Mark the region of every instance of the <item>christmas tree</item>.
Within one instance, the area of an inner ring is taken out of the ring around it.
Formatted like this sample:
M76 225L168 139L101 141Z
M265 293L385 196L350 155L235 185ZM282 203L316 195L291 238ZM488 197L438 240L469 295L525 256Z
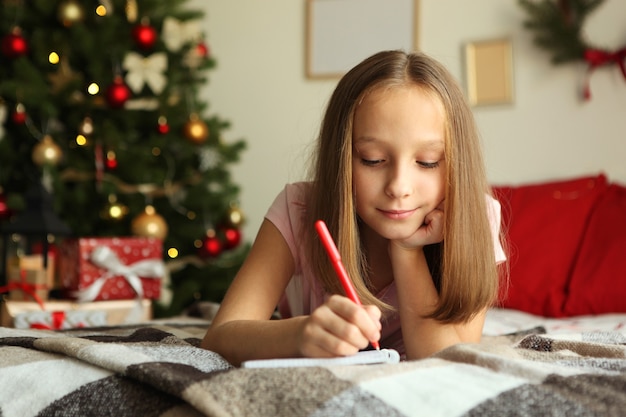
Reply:
M246 146L243 140L227 144L222 135L230 124L212 111L199 95L200 87L208 81L207 72L216 65L201 29L202 12L186 8L183 0L61 0L0 0L0 222L10 222L12 216L25 209L24 195L31 185L42 183L53 197L55 213L69 226L75 236L148 236L162 239L173 298L157 307L157 315L175 314L198 299L219 301L245 255L248 246L241 242L242 213L238 205L239 188L232 180L229 170Z

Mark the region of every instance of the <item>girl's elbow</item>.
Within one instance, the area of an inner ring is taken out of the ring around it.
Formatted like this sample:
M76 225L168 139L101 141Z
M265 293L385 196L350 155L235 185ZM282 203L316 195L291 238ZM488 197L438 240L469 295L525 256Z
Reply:
M202 340L201 339L200 347L207 350L213 350L212 339L210 335L210 330L207 330Z
M218 343L217 343L220 339L216 333L219 333L219 329L215 328L212 324L207 330L199 346L204 349L214 351L218 353L219 349Z

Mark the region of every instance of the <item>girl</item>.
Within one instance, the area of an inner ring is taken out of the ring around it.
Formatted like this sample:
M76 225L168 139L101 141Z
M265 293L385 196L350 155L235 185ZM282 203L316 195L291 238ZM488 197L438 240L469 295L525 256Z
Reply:
M494 302L498 293L497 263L505 259L499 239L500 205L490 196L475 124L470 110L458 85L442 65L423 54L384 50L358 64L340 80L328 104L319 135L311 181L287 185L270 208L247 258L234 280L201 345L220 354L237 366L244 360L300 356L329 357L353 354L378 340L383 348L395 348L407 359L422 358L459 342L479 342L487 308ZM342 287L313 228L317 219L324 219L339 248L343 261L364 306L360 307L342 295ZM278 304L282 320L269 320Z

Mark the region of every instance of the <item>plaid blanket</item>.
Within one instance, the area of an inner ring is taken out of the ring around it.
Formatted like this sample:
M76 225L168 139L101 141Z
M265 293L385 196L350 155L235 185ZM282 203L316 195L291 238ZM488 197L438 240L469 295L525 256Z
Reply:
M151 323L143 326L98 328L61 331L0 329L0 416L164 416L368 416L623 416L626 409L626 335L619 333L586 333L564 336L541 335L541 329L505 337L485 337L481 343L453 346L428 359L393 364L302 368L252 369L233 368L219 355L197 347L208 323L193 321L178 323Z

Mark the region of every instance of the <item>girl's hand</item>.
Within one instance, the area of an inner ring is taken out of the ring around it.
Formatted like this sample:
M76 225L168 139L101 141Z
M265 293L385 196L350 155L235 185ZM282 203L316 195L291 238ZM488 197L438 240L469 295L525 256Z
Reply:
M378 341L380 337L381 323L380 324L381 312L376 306L359 306L346 297L338 295L332 295L324 304L316 309L304 322L299 339L299 350L304 357L331 357L352 355L367 347L371 341Z
M420 248L426 245L442 242L443 238L443 222L444 220L443 201L438 207L426 215L423 224L413 235L406 239L391 242L405 249L413 249Z

